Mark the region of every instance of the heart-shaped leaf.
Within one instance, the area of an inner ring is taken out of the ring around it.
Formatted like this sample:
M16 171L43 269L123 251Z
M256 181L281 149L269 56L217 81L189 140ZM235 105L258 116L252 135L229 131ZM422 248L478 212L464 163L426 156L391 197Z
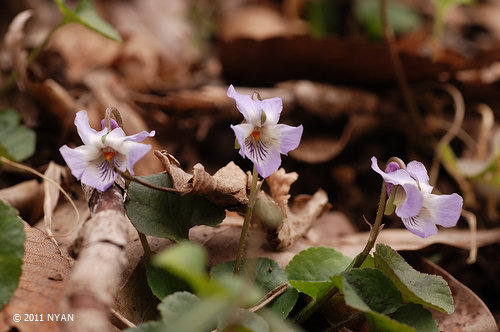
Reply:
M316 299L322 295L332 284L331 277L342 272L348 267L352 260L334 249L325 247L313 247L302 251L293 258L286 267L286 273L289 281L296 289Z
M134 226L142 233L154 236L167 238L176 242L188 238L189 229L196 225L205 225L214 226L220 223L225 217L225 209L215 205L204 198L191 195L180 196L176 194L151 189L135 182L131 182L128 191L128 199L125 205L126 210L129 217ZM171 188L172 184L171 177L167 174L156 174L142 177L142 180L159 186Z
M36 135L34 131L20 124L21 119L18 113L12 109L5 109L0 112L0 156L17 161L21 161L33 155L35 151L36 139Z
M451 293L451 291L446 282L441 276L425 274L415 270L394 250L386 245L378 244L374 253L375 265L380 270L391 280L401 293L404 301L416 303L450 314L454 311L453 299Z

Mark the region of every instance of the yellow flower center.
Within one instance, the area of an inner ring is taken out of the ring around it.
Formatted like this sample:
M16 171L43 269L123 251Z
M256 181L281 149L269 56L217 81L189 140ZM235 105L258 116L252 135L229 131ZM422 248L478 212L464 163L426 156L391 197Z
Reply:
M260 131L254 130L251 134L253 138L257 141L259 140L261 134Z
M106 147L102 149L102 151L104 156L107 161L111 161L113 159L117 152L113 149L109 147Z

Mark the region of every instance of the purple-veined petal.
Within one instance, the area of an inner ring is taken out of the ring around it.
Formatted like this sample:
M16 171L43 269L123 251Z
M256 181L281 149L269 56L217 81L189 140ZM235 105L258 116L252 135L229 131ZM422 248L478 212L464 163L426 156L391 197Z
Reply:
M456 224L460 216L462 210L463 200L461 196L455 193L447 195L424 194L424 198L423 207L428 210L433 223L440 225L447 228L456 226Z
M297 148L300 143L301 138L303 131L302 125L295 127L283 124L278 124L272 129L276 131L275 137L277 137L279 144L278 146L279 152L286 155L288 152Z
M253 125L248 123L244 123L244 124L233 125L229 125L234 132L239 145L240 145L240 154L245 155L244 153L246 149L245 144L245 142L246 138L250 136L254 129Z
M417 185L408 183L402 185L401 188L396 189L399 191L404 190L405 198L403 203L397 203L398 198L396 197L394 204L396 205L396 214L401 218L407 218L415 216L419 214L422 208L424 198ZM398 195L398 192L395 194Z
M379 167L376 157L372 157L371 160L372 164L371 166L374 171L380 174L386 183L390 183L394 185L402 185L408 183L416 185L416 181L408 174L408 172L402 169L396 170L392 172L388 173L383 172Z
M260 102L252 99L250 95L240 94L236 91L232 84L228 89L227 95L235 100L237 108L244 117L247 123L250 123L257 126L261 126L261 111Z
M417 161L413 161L407 164L407 171L410 175L412 177L417 181L421 189L424 193L431 193L433 188L429 183L429 177L426 169L424 165L421 163Z
M262 124L266 126L270 125L274 125L278 123L280 115L281 112L283 107L282 100L281 98L275 97L276 98L271 98L262 100L260 103L261 108L265 112L266 116L266 120L264 124Z
M102 157L89 163L85 169L81 178L81 182L96 189L100 191L104 191L110 187L114 183L118 176L118 173L115 171L113 166Z
M92 146L83 145L78 147L74 149L69 148L66 144L59 149L62 156L65 161L69 167L73 175L79 180L80 180L85 169L91 160L98 158L101 154L99 149L95 148Z
M403 223L408 230L414 234L420 237L425 238L429 236L437 233L437 228L426 211L424 209L421 214L412 217L406 218L401 218Z
M265 153L261 152L254 152L249 158L254 164L259 174L264 178L268 177L276 171L280 167L281 163L281 157L279 151L276 149L268 149ZM258 142L262 143L262 140ZM257 151L258 147L257 149L253 151Z
M76 113L75 121L74 122L77 128L78 133L82 141L86 145L91 144L92 138L99 137L103 135L107 132L107 129L104 129L98 132L94 129L90 127L87 111L83 110Z

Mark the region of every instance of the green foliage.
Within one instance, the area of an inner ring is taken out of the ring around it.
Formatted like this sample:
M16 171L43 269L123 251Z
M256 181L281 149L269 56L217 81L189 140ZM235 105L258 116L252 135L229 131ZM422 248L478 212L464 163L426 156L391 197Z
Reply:
M382 39L383 34L382 27L382 22L380 6L380 0L356 0L354 8L354 15L364 28L369 37L376 39ZM391 1L387 1L387 10L392 29L393 29L396 35L403 35L419 28L422 24L422 20L418 13L401 2Z
M244 261L240 273L250 280L255 280L255 284L259 286L266 293L285 283L289 283L285 271L273 260L266 258L259 258L257 259L251 259ZM297 290L293 288L290 288L270 303L267 307L283 318L286 318L296 303L298 296ZM211 276L216 277L225 274L232 274L234 267L234 261L220 264L211 268Z
M0 200L0 312L10 299L18 285L20 277L22 272L21 267L24 254L24 248L25 234L23 224L16 210Z
M66 5L64 0L54 0L58 6L64 17L63 20L63 24L70 23L78 23L96 32L109 39L122 42L122 39L115 29L98 15L95 7L91 0L80 0L74 11Z
M448 314L454 311L453 299L447 283L441 276L425 274L415 270L395 251L388 246L379 243L374 254L376 268L384 272L400 291L405 302L411 302L424 305Z
M164 269L154 266L150 264L147 264L146 269L147 282L153 293L157 297L161 300L167 296L175 292L180 291L187 290L191 290L188 284L182 279Z
M392 315L392 319L410 326L414 328L419 332L440 332L436 322L433 318L431 313L420 305L412 303L408 303L400 308Z
M14 110L9 108L0 111L0 156L17 161L21 161L33 155L35 151L36 141L36 135L34 131L20 124L21 120L20 115Z
M141 232L148 235L167 238L177 242L188 237L188 233L190 228L196 225L205 225L214 226L220 223L225 217L225 210L221 207L215 205L204 198L190 195L180 196L173 193L163 192L148 188L133 181L128 188L128 199L125 205L128 216L135 227ZM172 184L171 177L167 174L155 174L141 177L144 181L160 186L171 188Z
M331 248L321 247L314 247L302 251L293 258L286 267L287 276L292 286L298 290L314 298L320 297L326 290L332 286L332 282L331 277L342 272L348 267L352 260L339 252Z

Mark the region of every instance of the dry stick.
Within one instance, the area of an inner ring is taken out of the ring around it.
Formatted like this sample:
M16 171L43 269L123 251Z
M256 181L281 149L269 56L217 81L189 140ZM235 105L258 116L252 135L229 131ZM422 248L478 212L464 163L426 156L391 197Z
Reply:
M75 323L68 323L63 327L69 331L107 331L113 329L109 320L110 309L114 302L115 295L118 290L121 276L126 265L127 260L124 248L128 241L128 220L125 213L122 189L115 184L104 192L87 188L85 185L84 190L89 201L89 207L91 214L91 218L85 222L74 245L75 251L79 251L79 255L67 284L61 310L65 312L75 313Z
M413 121L419 132L424 128L422 120L418 111L417 105L412 92L409 86L408 81L401 62L395 43L394 33L390 24L389 17L388 18L387 0L380 0L380 6L382 22L382 31L388 48L389 54L395 74L399 84L408 110Z
M477 243L477 219L475 214L467 210L463 209L462 210L461 215L467 220L471 232L470 243L470 248L469 257L467 258L467 262L468 264L472 264L476 262L477 258L477 250L478 252Z
M264 307L269 303L286 291L290 285L291 284L285 283L276 287L267 293L259 303L248 309L251 312L255 312L260 309Z
M429 182L433 187L436 183L439 172L439 166L441 162L442 153L442 149L445 145L449 144L454 137L456 137L461 128L464 119L465 107L463 98L460 92L457 88L450 84L445 84L438 86L450 94L454 102L455 107L455 111L454 120L452 125L446 133L441 139L437 145L434 151L434 156L432 164L430 171L430 178Z

